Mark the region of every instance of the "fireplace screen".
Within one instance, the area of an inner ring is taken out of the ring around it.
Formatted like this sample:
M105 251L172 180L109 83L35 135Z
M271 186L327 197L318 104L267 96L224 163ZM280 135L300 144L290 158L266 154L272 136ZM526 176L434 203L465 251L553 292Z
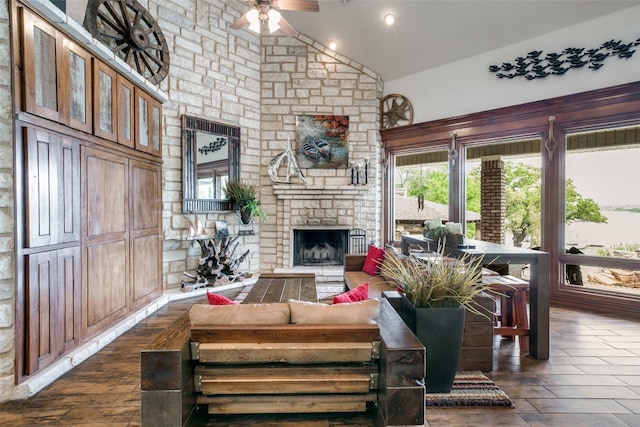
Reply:
M293 243L293 266L326 265L343 265L344 261L344 254L348 250L347 245L348 230L340 230L325 229L321 230L294 230Z

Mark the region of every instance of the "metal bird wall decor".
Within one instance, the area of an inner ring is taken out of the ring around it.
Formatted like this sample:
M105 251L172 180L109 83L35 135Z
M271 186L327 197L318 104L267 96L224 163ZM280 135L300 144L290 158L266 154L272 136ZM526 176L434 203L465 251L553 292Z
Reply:
M591 49L581 48L566 48L560 53L548 53L544 56L542 51L531 51L524 57L517 57L513 63L506 62L501 65L489 65L489 71L496 74L497 78L508 78L523 77L529 80L539 79L552 75L562 75L572 69L582 68L586 66L593 71L600 69L604 64L605 60L610 57L617 57L621 59L630 59L636 51L635 47L640 45L640 38L633 42L625 43L619 40L611 40L603 43L600 47Z
M222 148L227 145L228 138L222 137L218 137L207 145L202 147L198 148L198 153L205 155L216 152Z

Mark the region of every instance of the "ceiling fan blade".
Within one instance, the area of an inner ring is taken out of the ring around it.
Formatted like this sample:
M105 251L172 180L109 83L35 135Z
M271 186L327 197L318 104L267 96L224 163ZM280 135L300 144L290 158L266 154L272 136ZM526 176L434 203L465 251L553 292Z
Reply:
M272 6L273 6L281 10L303 11L310 12L319 12L319 5L317 0L272 0Z
M284 34L289 37L294 37L298 35L298 31L292 26L283 18L281 18L280 22L279 20L280 31Z
M248 23L247 14L246 12L231 25L231 28L236 29L242 28L244 25Z

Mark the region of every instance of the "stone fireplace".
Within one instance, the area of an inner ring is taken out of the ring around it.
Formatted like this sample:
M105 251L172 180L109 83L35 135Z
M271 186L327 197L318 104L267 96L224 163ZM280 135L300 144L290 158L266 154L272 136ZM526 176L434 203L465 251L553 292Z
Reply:
M348 252L348 238L349 230L345 229L293 229L292 266L341 266L344 262L344 254Z
M376 206L375 190L367 186L340 185L324 186L297 184L274 184L273 187L277 203L277 212L275 228L276 269L286 269L301 266L343 266L345 254L349 252L349 231L354 228L361 228L367 231L367 239L374 241L379 221Z

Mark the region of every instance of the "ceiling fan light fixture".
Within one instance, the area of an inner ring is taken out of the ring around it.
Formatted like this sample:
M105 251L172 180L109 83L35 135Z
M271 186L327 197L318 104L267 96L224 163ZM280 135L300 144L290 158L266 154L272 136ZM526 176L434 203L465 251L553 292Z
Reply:
M249 29L254 32L259 33L261 32L261 25L259 17L259 13L257 9L251 9L251 10L247 12L246 16L247 20L250 24Z
M280 27L279 23L281 19L281 15L280 12L274 9L270 9L268 13L268 22L269 32L272 33L280 29Z
M395 21L395 19L394 15L390 14L388 14L384 16L384 21L387 26L391 26L394 25Z

